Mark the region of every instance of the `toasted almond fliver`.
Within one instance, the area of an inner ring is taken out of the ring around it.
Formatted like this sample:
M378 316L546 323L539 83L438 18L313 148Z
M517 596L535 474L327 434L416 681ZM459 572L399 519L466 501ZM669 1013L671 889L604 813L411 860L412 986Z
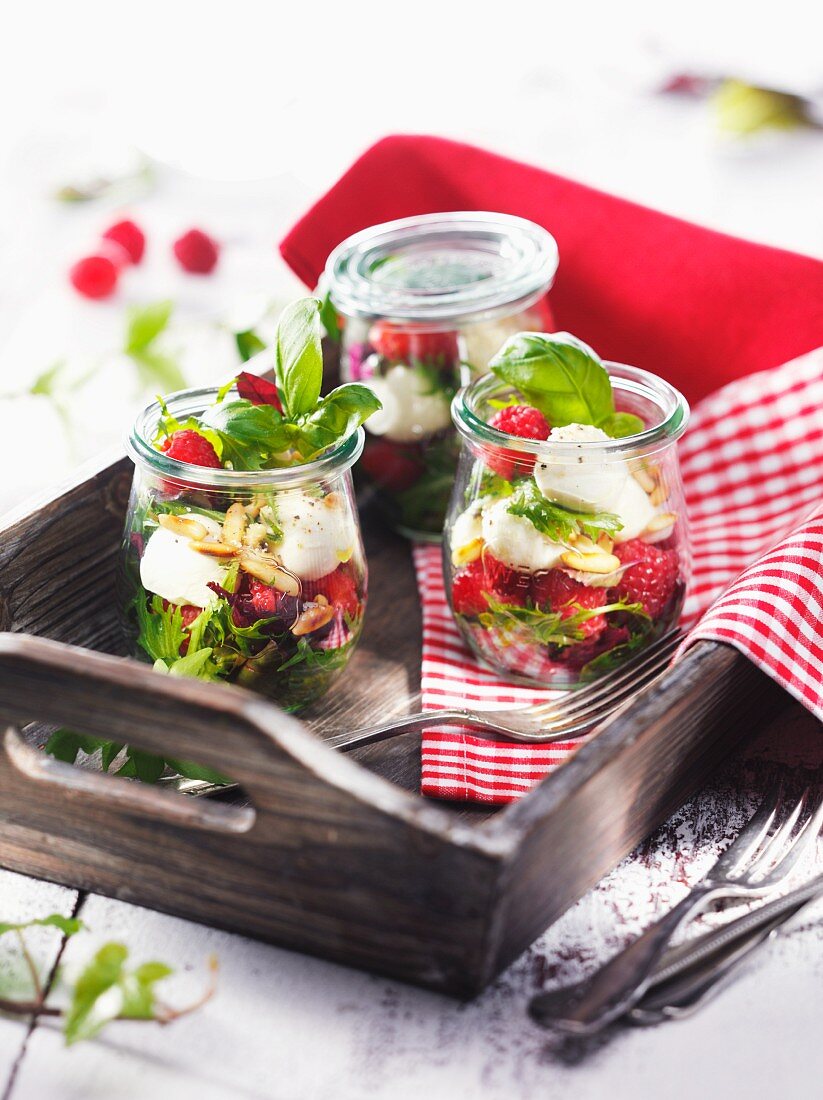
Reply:
M239 549L243 542L243 537L249 518L244 506L237 501L229 507L222 526L222 540L225 544Z
M597 540L597 546L606 553L611 553L614 546L614 540L605 532L601 532Z
M313 597L313 601L318 604L322 606L328 606L329 602L326 596L320 593L318 593Z
M323 498L324 505L330 508L337 508L341 502L341 498L339 493L335 491L332 491Z
M477 538L461 546L455 547L452 551L452 562L454 566L458 567L466 565L480 558L484 546L484 542L482 538Z
M203 524L191 517L174 515L167 513L160 513L158 517L158 524L176 536L197 540L205 540L209 532Z
M615 555L601 551L590 553L581 553L576 550L564 552L561 556L561 562L570 569L577 570L582 572L606 575L611 573L620 568L621 562Z
M221 542L211 541L192 540L190 544L192 548L199 552L209 556L221 558L230 558L235 556L236 552L236 548L227 545Z
M650 502L653 506L658 507L664 503L668 497L668 491L666 486L662 481L654 488L649 497Z
M666 539L671 533L674 527L677 517L676 513L670 512L657 514L648 524L643 534L647 541L656 542Z
M631 471L633 476L647 494L651 494L656 489L656 483L655 479L649 470L643 466L639 466Z
M352 558L354 551L354 546L350 546L343 550L338 550L336 554L338 560L341 564L345 564Z
M239 559L241 568L246 572L267 584L272 585L285 594L293 596L300 596L300 583L298 578L282 568L275 558L258 550L244 548L240 553Z
M291 628L292 632L296 637L308 634L328 624L336 614L333 606L314 605L305 608Z
M245 510L248 516L252 519L256 519L260 512L266 501L266 498L258 495L252 498L248 505L245 506Z

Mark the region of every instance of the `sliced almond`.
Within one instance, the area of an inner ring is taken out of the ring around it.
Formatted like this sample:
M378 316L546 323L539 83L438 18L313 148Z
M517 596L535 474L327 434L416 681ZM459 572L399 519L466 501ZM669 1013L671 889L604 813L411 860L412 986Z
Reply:
M249 518L244 506L238 502L231 505L226 514L222 527L222 540L225 544L239 549L243 542L243 537Z
M335 491L332 491L323 498L324 505L329 508L336 508L340 506L341 502L341 497L339 493Z
M335 610L333 606L316 605L306 607L298 617L291 629L294 636L300 636L308 634L328 624L334 618Z
M646 467L642 466L638 466L637 468L632 470L633 476L647 494L651 494L656 489L656 482L654 477Z
M661 513L652 518L643 532L643 536L649 541L654 542L661 541L669 537L673 529L677 519L676 513L670 512L665 513Z
M597 546L606 553L611 553L614 546L614 540L605 532L601 532L597 539Z
M653 506L658 507L664 503L668 497L668 489L662 481L654 488L649 497L650 502Z
M326 596L320 593L318 593L313 597L313 601L318 604L322 606L328 606L329 602Z
M336 553L338 560L341 564L345 564L352 558L354 551L354 547L353 545L343 550L338 550Z
M608 588L616 586L620 581L627 566L621 566L620 569L608 574L602 574L588 573L577 570L566 570L565 572L575 580L580 583L593 588Z
M190 544L192 549L209 556L221 558L231 558L235 556L236 552L236 548L227 545L221 542L211 541L192 540Z
M300 596L300 582L298 578L284 569L273 556L254 549L244 548L240 553L239 560L241 568L246 572L267 584L272 585L285 594L293 596Z
M169 531L175 536L198 540L206 539L208 532L205 526L193 517L173 515L168 513L159 513L158 522L160 526Z
M614 555L600 550L593 553L582 553L574 550L564 552L561 556L561 562L570 569L577 570L581 572L605 575L612 573L621 567L621 561Z
M454 566L458 567L466 565L480 558L484 545L484 540L481 538L477 538L461 546L455 547L452 551L452 562Z

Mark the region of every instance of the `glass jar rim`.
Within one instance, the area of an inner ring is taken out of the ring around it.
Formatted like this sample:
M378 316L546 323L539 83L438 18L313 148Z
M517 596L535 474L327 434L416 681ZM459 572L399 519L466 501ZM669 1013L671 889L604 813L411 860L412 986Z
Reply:
M143 409L136 419L126 442L126 450L133 461L166 480L189 486L194 485L211 489L237 490L262 487L295 488L344 473L356 462L363 450L365 435L362 427L316 459L295 466L252 471L218 469L193 465L170 457L151 444L162 410L159 400L155 401ZM165 398L166 408L181 420L196 415L210 405L219 392L218 386L179 390Z
M552 286L560 257L555 239L545 228L521 217L484 211L458 211L414 216L372 226L348 237L329 255L323 279L335 307L346 316L383 317L390 320L438 324L483 321L532 304ZM390 260L400 255L410 269L414 260L428 279L437 269L431 258L438 247L467 259L466 270L475 267L478 278L419 286L392 284Z
M652 453L677 441L686 429L690 414L689 406L684 396L672 385L653 373L621 363L604 361L614 389L619 392L630 393L651 401L660 409L662 419L656 424L634 435L599 441L561 442L551 440L537 441L515 436L494 427L482 418L477 410L480 403L509 385L494 374L484 375L461 389L454 397L451 408L453 421L461 435L472 442L529 453L539 457L573 461L580 456L582 450L589 455L596 455L605 460L622 459L629 455Z

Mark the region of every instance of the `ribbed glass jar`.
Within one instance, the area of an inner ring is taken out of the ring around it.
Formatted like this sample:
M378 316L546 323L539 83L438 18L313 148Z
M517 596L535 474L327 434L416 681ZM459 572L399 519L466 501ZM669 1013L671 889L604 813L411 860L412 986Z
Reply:
M368 384L383 402L383 410L369 419L364 457L359 467L373 486L390 524L409 537L439 540L453 482L459 448L450 417L450 402L460 387L486 371L490 359L509 336L524 329L550 330L554 328L546 295L553 282L558 262L557 246L549 232L523 219L486 212L462 212L421 216L378 225L348 238L330 255L323 283L342 322L341 369L343 380Z
M195 466L167 457L154 443L161 411L156 402L139 415L127 444L135 470L123 541L119 577L120 610L131 653L172 673L238 684L262 693L290 711L308 705L324 693L347 665L361 632L367 589L367 572L350 470L363 449L363 429L315 461L292 467L249 472ZM216 389L200 389L175 394L167 402L168 411L183 423L215 402Z
M509 435L488 424L496 409L511 398L513 390L492 374L475 381L453 399L453 420L462 438L461 456L444 535L444 576L453 614L468 645L483 663L510 679L553 687L570 687L597 677L640 651L678 621L691 569L689 534L676 444L686 427L689 410L684 398L661 378L629 366L607 363L617 410L641 416L646 430L633 436L599 442L532 441ZM605 512L613 518L609 532L596 530Z

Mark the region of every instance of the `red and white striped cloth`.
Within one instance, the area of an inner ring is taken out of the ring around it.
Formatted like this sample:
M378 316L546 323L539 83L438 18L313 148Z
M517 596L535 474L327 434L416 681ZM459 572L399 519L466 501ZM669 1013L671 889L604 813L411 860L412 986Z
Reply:
M774 370L758 373L727 385L698 404L680 450L693 541L694 571L684 610L684 624L693 627L684 646L701 637L732 643L823 720L823 348ZM433 797L503 804L522 795L570 756L580 740L535 747L493 743L462 733L457 726L426 732L422 747L422 793ZM552 698L552 693L512 684L481 668L463 643L446 604L439 547L419 545L413 550L423 608L423 655L422 688L424 709L463 704L480 709L537 702Z

